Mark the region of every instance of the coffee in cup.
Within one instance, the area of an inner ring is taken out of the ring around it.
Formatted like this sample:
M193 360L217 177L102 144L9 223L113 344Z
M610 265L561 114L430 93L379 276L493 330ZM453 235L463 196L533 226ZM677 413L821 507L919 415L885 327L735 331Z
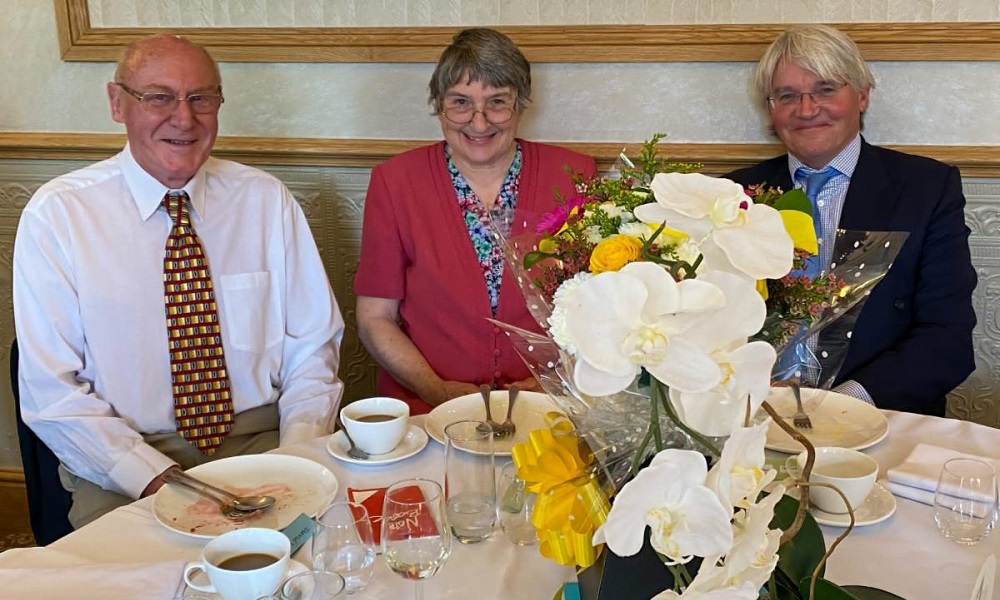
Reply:
M409 415L409 405L400 400L386 397L375 397L352 402L342 409L341 416L344 426L357 447L366 452L375 455L388 453L397 447L406 434Z
M219 594L224 600L253 600L273 593L281 583L288 565L290 553L290 540L280 531L261 528L246 528L225 533L211 540L202 550L201 560L187 564L184 571L184 582L192 588L204 592ZM198 576L199 572L204 572L208 579L208 585Z
M838 488L846 497L852 509L857 510L869 495L874 485L878 472L878 463L870 457L856 450L834 447L817 447L815 461L809 478L810 482L830 484ZM808 486L810 502L818 509L833 514L845 514L849 511L842 498L835 490L819 486ZM787 460L788 472L799 475L806 462L807 453L803 452Z

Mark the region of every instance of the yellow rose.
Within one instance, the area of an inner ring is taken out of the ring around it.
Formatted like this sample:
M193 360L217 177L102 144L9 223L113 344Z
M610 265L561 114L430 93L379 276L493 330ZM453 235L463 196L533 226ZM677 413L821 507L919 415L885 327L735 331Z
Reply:
M639 260L644 242L636 238L622 235L617 235L606 239L597 244L590 257L590 269L594 274L609 271L617 271L627 264Z

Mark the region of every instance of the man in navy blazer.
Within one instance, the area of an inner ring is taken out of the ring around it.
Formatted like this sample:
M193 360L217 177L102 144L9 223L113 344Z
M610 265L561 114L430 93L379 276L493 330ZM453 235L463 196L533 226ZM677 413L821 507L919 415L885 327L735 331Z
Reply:
M820 257L822 268L829 268L835 228L909 232L909 236L885 278L873 289L854 327L846 360L836 379L837 390L871 402L881 408L944 416L946 395L975 369L972 339L976 319L971 299L977 278L971 263L959 170L933 160L870 145L859 135L874 80L854 42L841 32L823 25L802 25L787 30L772 43L758 65L754 77L754 98L766 111L773 129L790 153L726 175L745 185L763 183L784 189L806 186L821 224ZM825 183L815 183L818 193L805 185L811 174L821 172Z

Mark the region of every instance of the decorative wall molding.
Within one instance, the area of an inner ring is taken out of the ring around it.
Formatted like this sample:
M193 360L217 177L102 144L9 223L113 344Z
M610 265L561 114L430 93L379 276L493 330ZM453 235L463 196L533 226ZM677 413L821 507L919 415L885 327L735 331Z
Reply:
M430 142L420 140L342 139L228 136L218 138L214 151L215 156L249 164L324 167L372 167L399 153ZM120 134L24 132L0 131L0 158L31 159L96 160L113 155L123 147L126 138ZM677 161L703 163L705 172L716 174L754 164L783 152L780 144L718 143L661 143L661 154ZM1000 146L904 145L889 145L890 148L934 158L959 167L964 177L1000 177ZM624 147L634 155L641 144L633 142L552 142L594 157L600 165L610 166Z
M217 60L229 62L434 62L459 27L217 28L92 28L86 0L54 0L62 59L69 61L115 61L123 45L149 34L164 31L181 34L206 47ZM770 40L788 26L781 24L711 25L557 25L496 27L512 37L531 62L740 62L757 60ZM960 23L845 23L835 25L856 40L867 59L883 61L1000 61L1000 22L964 22Z

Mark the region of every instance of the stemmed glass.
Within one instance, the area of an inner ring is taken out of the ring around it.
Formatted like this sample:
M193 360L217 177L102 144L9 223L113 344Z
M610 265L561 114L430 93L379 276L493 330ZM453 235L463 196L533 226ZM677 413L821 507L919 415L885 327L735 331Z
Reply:
M423 600L423 580L433 576L448 559L451 548L451 536L448 531L443 491L438 483L422 479L411 479L395 483L386 490L381 525L381 541L383 557L391 569L405 578L415 580L414 600Z

